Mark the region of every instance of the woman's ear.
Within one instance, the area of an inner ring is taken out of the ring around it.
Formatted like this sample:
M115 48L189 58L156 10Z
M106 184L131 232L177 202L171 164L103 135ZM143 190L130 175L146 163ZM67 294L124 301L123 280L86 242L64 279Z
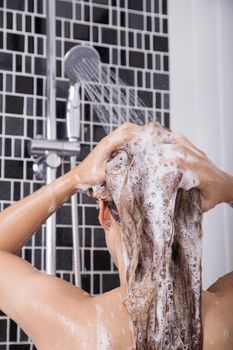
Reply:
M109 229L111 226L111 218L109 209L106 203L102 200L100 200L99 203L99 221L101 225L105 230L109 230Z

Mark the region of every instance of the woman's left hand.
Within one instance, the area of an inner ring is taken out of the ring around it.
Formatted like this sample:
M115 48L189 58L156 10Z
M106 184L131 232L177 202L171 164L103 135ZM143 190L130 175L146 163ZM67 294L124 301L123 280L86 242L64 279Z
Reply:
M178 135L174 142L175 144L173 149L177 155L176 162L178 168L182 169L186 169L197 175L199 182L198 187L201 192L202 209L204 213L212 208L214 208L218 204L224 202L229 202L233 200L233 177L228 174L220 169L214 164L210 160L204 152L200 150L195 146L186 138L184 136Z
M137 125L129 123L125 123L119 127L111 133L102 139L98 144L92 151L80 164L76 169L79 177L80 183L91 186L96 185L102 183L105 179L105 166L108 159L111 154L126 142L131 140L137 137L137 134L141 127Z

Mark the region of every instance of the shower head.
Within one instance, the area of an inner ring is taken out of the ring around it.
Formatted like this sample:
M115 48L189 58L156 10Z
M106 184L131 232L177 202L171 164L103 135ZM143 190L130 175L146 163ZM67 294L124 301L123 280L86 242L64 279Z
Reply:
M80 83L88 81L96 81L98 77L99 68L100 64L100 57L98 52L94 48L87 46L83 46L79 45L70 49L66 54L64 58L64 62L65 72L66 76L70 79L72 85L73 84Z

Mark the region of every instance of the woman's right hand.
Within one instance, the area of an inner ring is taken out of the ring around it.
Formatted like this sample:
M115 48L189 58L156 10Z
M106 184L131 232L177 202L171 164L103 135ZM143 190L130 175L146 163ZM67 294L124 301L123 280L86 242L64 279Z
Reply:
M233 177L221 170L214 164L210 161L205 153L194 146L188 139L178 134L174 142L175 143L174 147L177 157L176 161L178 166L183 169L187 169L191 171L197 175L199 179L199 183L198 187L201 191L202 207L203 213L213 208L218 204L224 202L233 202Z
M95 185L100 184L105 181L105 166L108 159L111 154L126 142L131 140L135 138L139 135L138 131L142 128L135 124L128 123L124 123L119 127L111 133L102 139L92 151L80 164L76 169L78 173L81 183L91 186Z

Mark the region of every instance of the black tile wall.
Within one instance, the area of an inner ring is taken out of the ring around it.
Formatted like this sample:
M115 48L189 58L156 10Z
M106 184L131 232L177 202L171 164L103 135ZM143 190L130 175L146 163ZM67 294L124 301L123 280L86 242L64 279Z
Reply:
M136 90L136 96L140 99L151 114L148 121L155 117L169 127L169 53L167 0L128 0L128 2L112 0L94 0L90 1L78 0L56 0L56 32L57 76L56 80L57 134L59 138L66 139L65 112L69 82L64 75L63 57L70 48L78 44L92 45L99 53L105 67L110 67L116 76L116 80L121 79ZM39 134L45 136L46 132L46 65L47 61L46 44L46 0L0 0L0 156L0 206L1 210L20 198L41 187L42 183L33 178L32 163L27 148L29 140ZM106 247L104 231L100 228L95 201L80 193L78 203L80 251L82 270L81 279L83 289L95 294L105 292L119 285L119 279L116 268L112 262ZM74 283L72 248L72 234L70 200L57 212L57 234L56 238L57 276ZM105 131L89 101L83 96L82 103L81 140L82 145L79 160L83 160L97 142L105 135ZM0 350L24 349L35 349L25 333L11 320L0 312ZM20 255L41 270L45 268L44 244L46 232L44 225L21 251ZM58 176L69 169L69 163L66 158L58 172Z

